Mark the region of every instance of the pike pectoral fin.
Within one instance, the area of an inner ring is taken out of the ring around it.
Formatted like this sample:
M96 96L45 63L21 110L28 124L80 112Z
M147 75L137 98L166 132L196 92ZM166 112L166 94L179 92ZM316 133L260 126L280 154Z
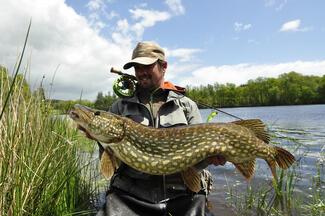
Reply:
M191 167L186 170L181 172L183 180L185 184L191 191L195 192L199 192L201 189L201 178L200 174L195 168Z
M269 143L270 139L270 137L265 128L265 124L259 119L249 119L245 120L240 120L232 122L234 124L235 124L248 128L252 131L253 131L256 136L257 137L262 140L266 143Z
M101 157L100 166L100 170L102 174L106 179L110 179L113 175L116 169L118 168L119 164L118 159L111 153L107 150L105 150L102 155Z
M251 160L240 163L234 163L235 166L242 175L248 180L250 180L254 173L255 169L255 159L253 160Z

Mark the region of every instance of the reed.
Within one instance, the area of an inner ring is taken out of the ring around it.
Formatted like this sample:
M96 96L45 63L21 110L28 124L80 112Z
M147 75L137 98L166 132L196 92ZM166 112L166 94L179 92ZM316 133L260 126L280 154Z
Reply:
M324 172L324 166L321 160L317 165L317 175L315 175L312 179L312 187L310 187L311 192L312 190L312 195L309 196L309 201L305 204L302 207L304 211L304 212L308 212L311 216L325 215L325 202L324 183L324 175L323 170Z
M47 103L41 95L36 92L31 93L22 74L15 73L13 77L9 77L7 71L1 67L0 70L0 110L2 114L0 124L0 215L52 215L91 214L94 210L97 192L92 182L93 175L83 175L89 164L82 161L87 159L82 158L76 144L78 137L76 129L70 127L68 122L64 119L56 117L51 114L51 104Z

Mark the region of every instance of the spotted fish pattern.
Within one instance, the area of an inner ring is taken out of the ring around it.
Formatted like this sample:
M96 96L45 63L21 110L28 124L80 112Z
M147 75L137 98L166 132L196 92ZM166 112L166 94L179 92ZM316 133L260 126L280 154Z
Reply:
M171 128L161 128L157 129L139 124L128 118L120 116L107 112L93 109L77 104L70 113L70 117L76 122L79 128L84 131L89 138L96 140L102 143L110 156L109 158L116 157L128 165L142 172L154 175L165 175L182 172L184 177L190 175L196 175L192 167L204 159L218 155L224 156L226 160L234 164L239 171L248 179L252 177L255 167L255 162L256 158L262 158L268 163L274 176L276 175L276 165L286 170L295 160L294 156L289 152L281 147L275 146L269 144L270 138L266 131L263 122L257 119L243 120L227 123L207 123ZM111 176L118 163L114 162L112 165L112 171L107 175Z

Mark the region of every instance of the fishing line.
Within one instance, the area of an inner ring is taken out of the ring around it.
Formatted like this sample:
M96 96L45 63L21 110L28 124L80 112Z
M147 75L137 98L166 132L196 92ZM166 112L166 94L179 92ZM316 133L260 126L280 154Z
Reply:
M225 114L235 118L239 120L243 120L243 119L235 115L229 113L213 106L198 102L194 100L193 101L195 102L200 106L215 110L217 111Z

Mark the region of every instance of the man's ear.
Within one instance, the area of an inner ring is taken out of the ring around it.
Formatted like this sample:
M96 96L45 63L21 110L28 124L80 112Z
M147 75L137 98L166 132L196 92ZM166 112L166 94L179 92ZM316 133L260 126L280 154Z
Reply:
M165 60L163 67L164 66L165 69L167 69L168 64Z
M165 73L167 69L168 64L165 60L162 64L163 72Z

